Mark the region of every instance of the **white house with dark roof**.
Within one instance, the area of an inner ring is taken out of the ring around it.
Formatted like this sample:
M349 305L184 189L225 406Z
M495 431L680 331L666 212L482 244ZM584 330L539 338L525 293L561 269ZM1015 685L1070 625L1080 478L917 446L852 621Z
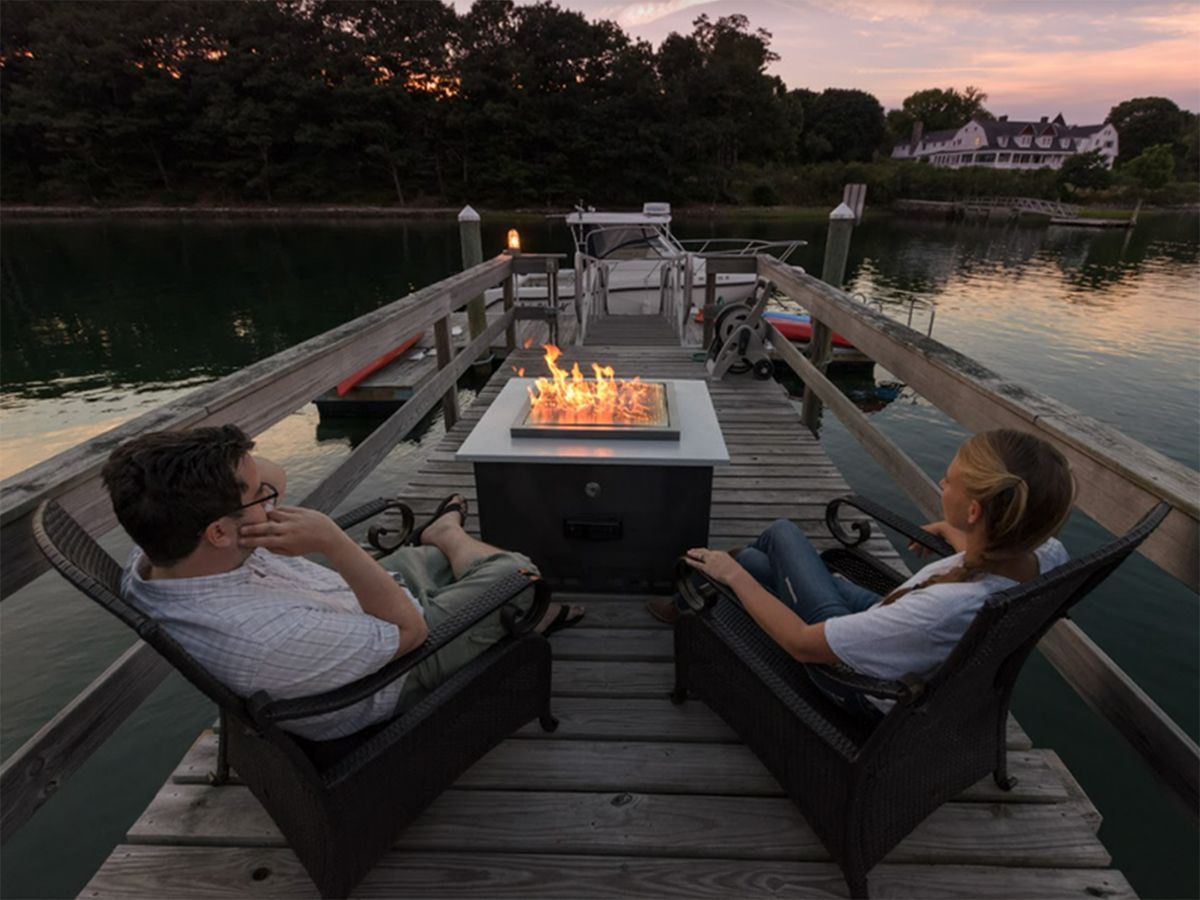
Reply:
M1007 115L993 121L976 119L958 129L923 133L921 123L915 125L911 141L893 148L893 159L924 161L940 167L984 166L1011 169L1059 168L1065 159L1077 153L1099 150L1111 170L1119 149L1117 130L1110 124L1068 126L1060 113L1052 121L1043 116L1039 122L1009 121Z

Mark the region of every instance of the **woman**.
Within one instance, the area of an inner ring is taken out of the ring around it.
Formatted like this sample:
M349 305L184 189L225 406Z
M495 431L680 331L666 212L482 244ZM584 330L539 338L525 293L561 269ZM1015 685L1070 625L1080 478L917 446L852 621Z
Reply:
M1076 492L1069 464L1056 448L1035 436L1008 429L976 434L961 446L941 481L943 520L924 527L952 545L959 552L926 566L885 597L830 574L801 530L789 520L778 520L737 556L703 547L688 551L688 563L711 579L729 585L758 624L793 657L805 663L844 663L863 674L893 680L911 672L925 677L938 667L961 637L988 595L1032 579L1066 561L1067 553L1055 536L1068 518ZM852 711L876 718L887 703L867 704L861 694L843 692L825 679L816 678L819 687Z

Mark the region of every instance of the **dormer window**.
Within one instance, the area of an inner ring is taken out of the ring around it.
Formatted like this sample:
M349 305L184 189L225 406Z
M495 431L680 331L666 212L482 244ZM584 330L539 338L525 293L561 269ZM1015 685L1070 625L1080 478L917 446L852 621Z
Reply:
M1059 144L1060 142L1060 147L1064 148L1068 148L1070 144L1070 138L1061 138Z
M1008 142L1008 138L1002 136L998 138L998 144L1002 147L1006 147Z

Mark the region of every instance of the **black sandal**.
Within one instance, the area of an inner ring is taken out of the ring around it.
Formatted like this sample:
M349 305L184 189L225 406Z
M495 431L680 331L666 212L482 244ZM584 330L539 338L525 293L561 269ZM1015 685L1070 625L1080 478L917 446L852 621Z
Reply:
M571 618L571 614L574 609L572 604L562 603L557 614L548 626L541 632L544 637L548 637L557 631L572 627L580 622L586 614L586 610L579 613L575 618Z
M465 526L469 513L469 504L465 496L457 492L444 498L439 504L432 516L412 533L408 543L413 546L420 546L422 537L425 530L447 512L454 511L458 512L460 517L460 525Z

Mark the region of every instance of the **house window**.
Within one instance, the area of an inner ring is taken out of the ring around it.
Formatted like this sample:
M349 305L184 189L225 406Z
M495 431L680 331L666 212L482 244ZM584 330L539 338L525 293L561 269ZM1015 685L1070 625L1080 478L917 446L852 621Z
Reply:
M1106 141L1104 145L1105 147L1111 149L1113 146L1113 141L1109 140L1111 141Z
M1007 146L1008 138L1006 137L999 137L998 142L999 146L1003 147Z
M1006 163L1010 162L1012 154L1008 153L1000 153L997 157L997 163Z

